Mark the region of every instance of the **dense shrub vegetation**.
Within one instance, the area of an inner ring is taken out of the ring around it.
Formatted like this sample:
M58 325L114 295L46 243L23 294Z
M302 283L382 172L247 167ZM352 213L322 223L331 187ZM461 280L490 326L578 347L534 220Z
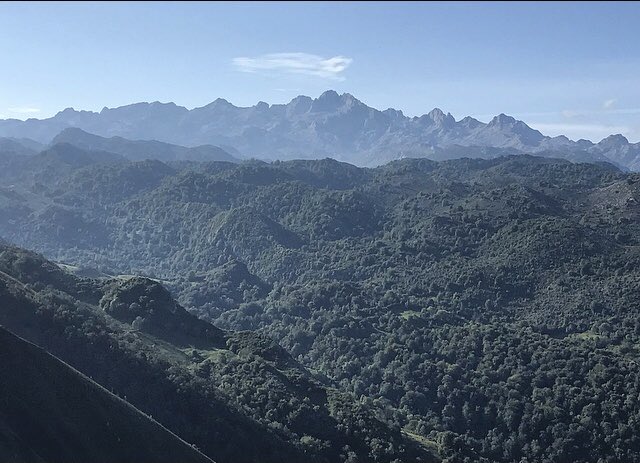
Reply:
M187 310L225 330L255 330L277 341L298 364L322 375L342 393L349 393L391 429L400 430L435 448L446 461L553 462L623 462L640 460L640 369L636 362L640 348L640 176L622 173L606 165L579 164L527 156L513 156L490 160L402 160L374 169L362 169L330 160L231 164L119 163L117 178L129 178L128 170L140 177L117 193L110 193L113 165L72 168L66 177L46 182L30 180L0 198L0 235L13 242L42 252L52 259L108 274L140 274L162 280ZM280 423L291 431L318 416L311 393L308 402L283 404L273 383L253 387L224 379L227 370L240 367L222 356L210 367L202 365L205 377L212 374L227 396L260 423ZM328 442L340 442L336 435L293 436L280 428L272 430L288 442L297 437L321 456ZM365 438L363 445L391 456L392 451ZM264 364L243 363L241 368L260 370ZM329 393L329 409L341 401ZM369 418L357 419L369 430Z

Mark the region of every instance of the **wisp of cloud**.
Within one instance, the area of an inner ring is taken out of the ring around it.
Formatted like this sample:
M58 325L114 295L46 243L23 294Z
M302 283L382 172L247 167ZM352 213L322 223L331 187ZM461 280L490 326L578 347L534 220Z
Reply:
M305 53L273 53L255 57L238 57L233 59L233 65L243 72L273 71L277 72L310 75L329 79L342 81L345 77L340 74L352 63L353 59L342 56L337 56L326 58L317 55Z
M9 111L14 113L25 114L32 114L39 113L40 109L39 108L29 107L16 107L12 108L8 108Z

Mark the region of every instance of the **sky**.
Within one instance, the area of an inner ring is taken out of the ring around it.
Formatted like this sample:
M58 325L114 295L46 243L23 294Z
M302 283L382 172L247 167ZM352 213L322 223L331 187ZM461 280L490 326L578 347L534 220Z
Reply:
M66 3L0 2L0 118L47 118L68 107L96 111L142 101L172 102L190 108L202 106L220 97L238 106L251 106L260 101L284 104L300 94L316 97L327 89L350 93L371 107L400 109L408 116L422 115L437 106L459 120L468 114L486 122L499 113L509 114L550 136L564 134L573 139L585 138L597 141L613 133L621 133L634 142L640 141L640 2L390 2L244 2L144 2L72 2Z

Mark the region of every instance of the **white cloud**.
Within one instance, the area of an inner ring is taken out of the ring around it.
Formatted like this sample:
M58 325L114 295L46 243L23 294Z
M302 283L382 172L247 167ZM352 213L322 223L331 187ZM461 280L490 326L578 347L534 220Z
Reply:
M585 115L585 111L571 110L562 110L561 113L563 117L568 118L573 118L578 116Z
M602 107L604 108L602 109L608 110L613 109L616 102L616 99L607 99L609 100L604 101Z
M35 114L40 112L41 111L39 108L31 107L15 107L13 108L8 108L8 111L19 114Z
M346 70L353 60L343 56L336 56L328 58L306 53L275 53L254 57L238 57L233 59L233 64L239 70L243 72L273 71L275 72L310 75L335 80L345 80L341 73Z

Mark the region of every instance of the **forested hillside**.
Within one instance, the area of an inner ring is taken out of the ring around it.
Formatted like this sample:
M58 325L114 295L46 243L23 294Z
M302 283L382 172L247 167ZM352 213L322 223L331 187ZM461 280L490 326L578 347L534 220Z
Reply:
M100 280L79 279L33 253L7 246L0 246L0 324L49 351L150 416L218 462L234 462L434 461L430 451L420 442L375 417L375 408L356 400L353 396L336 389L326 377L311 374L270 339L250 332L225 332L186 312L159 283L139 277ZM19 349L4 351L1 360L11 374L0 385L17 403L0 403L0 435L18 436L16 446L10 438L8 447L0 441L0 455L10 455L15 446L21 450L15 461L26 461L34 454L46 461L74 461L88 458L92 461L198 461L197 454L185 452L184 458L168 443L164 455L155 455L163 449L152 446L153 435L133 449L133 430L122 437L120 452L106 453L110 437L128 427L134 429L140 419L126 415L110 419L111 410L104 410L104 392L96 391L94 401L68 370L55 369L45 376L27 367L18 370L12 367L31 358ZM85 430L84 440L75 437L83 426L83 410L92 408L103 416L95 416L96 422ZM101 418L113 426L108 437L100 437ZM64 410L66 402L70 410L52 418L46 411ZM71 405L67 393L75 390L77 403ZM33 384L28 388L20 388L21 381ZM39 360L48 369L53 361ZM73 440L65 448L64 437ZM42 433L34 433L38 425Z
M434 448L448 461L545 462L624 462L640 460L640 369L636 362L640 348L640 175L623 173L609 165L577 164L559 160L520 155L487 160L463 159L441 162L405 159L373 169L363 169L331 160L274 162L206 163L119 162L112 164L70 165L56 177L41 175L35 166L20 184L7 177L0 192L0 237L43 253L78 274L99 276L133 274L160 280L187 310L225 330L254 330L276 341L291 357L285 370L311 369L343 393L351 394L390 428ZM271 422L273 404L260 398L250 376L228 382L228 396ZM107 280L93 305L125 284ZM124 312L129 324L151 323L135 308ZM231 351L244 337L220 335ZM276 426L272 431L288 446L294 438ZM313 440L315 454L337 456ZM282 417L276 420L291 431L296 426ZM228 366L211 369L215 378ZM369 441L361 456L377 446Z

